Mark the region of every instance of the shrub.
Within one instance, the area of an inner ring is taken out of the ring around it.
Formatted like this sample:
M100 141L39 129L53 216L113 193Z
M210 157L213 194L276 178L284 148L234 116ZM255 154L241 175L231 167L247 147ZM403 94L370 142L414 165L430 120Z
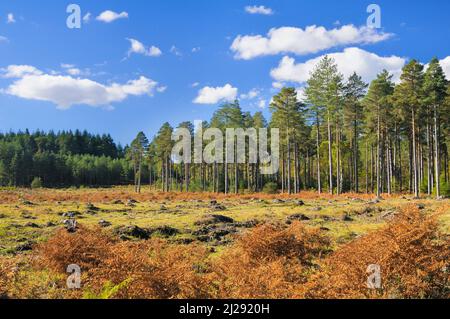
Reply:
M450 260L449 239L439 233L438 226L434 216L422 215L416 206L410 206L404 210L385 228L367 235L350 243L338 250L322 263L321 271L312 276L308 283L300 288L299 297L306 298L450 298L448 260ZM367 267L372 264L380 265L381 269L382 288L375 290L368 290L367 285Z
M195 245L187 246L171 245L161 240L151 240L146 242L120 243L114 246L110 254L100 267L91 270L89 274L89 282L96 292L102 293L106 287L122 286L110 297L122 299L138 298L157 299L190 299L207 298L207 285L202 270L207 255L206 250Z
M450 182L446 182L444 176L442 176L441 179L441 184L440 182L441 188L441 196L448 198L450 198Z
M32 182L31 184L31 188L34 189L38 189L43 187L43 185L42 181L40 177L35 177Z
M8 289L7 285L9 281L11 274L13 266L12 260L9 258L1 258L0 261L0 299L2 299L8 297Z
M294 295L296 286L306 282L308 270L314 265L314 260L327 251L330 244L329 239L321 234L319 230L305 228L300 222L295 222L288 229L278 225L263 225L258 227L241 237L236 244L215 261L211 282L215 283L215 297L220 298L290 298Z
M84 272L99 266L103 261L111 252L111 247L114 242L112 238L103 233L100 228L90 229L80 226L76 233L68 233L65 229L61 229L51 238L46 242L38 246L36 250L38 257L37 261L39 265L43 266L55 272L62 273L66 273L67 267L72 264L78 265Z
M278 192L278 186L277 184L273 182L268 182L270 183L266 183L263 188L263 192L267 194L277 194Z

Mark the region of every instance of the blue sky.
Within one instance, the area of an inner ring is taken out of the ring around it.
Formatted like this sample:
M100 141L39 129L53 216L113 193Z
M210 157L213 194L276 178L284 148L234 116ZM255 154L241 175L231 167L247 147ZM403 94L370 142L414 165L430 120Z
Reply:
M107 1L1 0L0 6L0 130L39 129L47 130L84 129L96 133L109 133L119 142L126 144L141 130L152 137L165 120L174 125L186 120L208 120L221 102L238 97L244 110L254 112L262 110L269 117L268 104L280 85L289 85L301 89L315 61L326 53L335 56L343 74L359 70L368 81L384 66L396 75L408 58L415 58L426 64L434 55L441 59L446 72L450 75L450 43L449 1L315 1L285 0L279 1L197 0ZM80 29L68 29L66 7L71 3L77 3L85 20ZM372 2L381 7L381 29L366 29L367 7ZM117 13L117 19L111 22L111 13L100 15L108 10ZM136 40L134 52L130 52L131 39Z

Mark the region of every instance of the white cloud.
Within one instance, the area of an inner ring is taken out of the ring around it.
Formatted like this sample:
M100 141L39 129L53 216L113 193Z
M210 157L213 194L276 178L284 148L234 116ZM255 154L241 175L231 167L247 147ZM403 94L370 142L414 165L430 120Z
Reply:
M20 78L27 75L40 75L44 73L36 68L36 67L28 65L10 65L6 68L4 68L0 69L1 73L2 73L2 77L7 78Z
M130 41L130 48L128 52L128 56L129 56L134 53L137 54L141 54L147 56L153 57L157 57L162 55L162 51L157 47L156 46L152 46L148 48L141 42L135 39L127 38L128 41Z
M314 53L335 47L345 45L375 43L391 38L392 34L380 32L375 29L364 26L359 28L352 25L345 25L339 28L328 30L325 27L312 25L304 29L292 27L288 27L274 28L270 30L266 37L259 35L245 35L236 37L231 46L231 50L235 53L235 58L247 60L260 56L269 55L274 55L282 53L293 53L299 55L304 55Z
M232 101L236 99L238 93L238 89L233 87L229 84L224 85L226 86L220 87L205 87L200 90L197 97L193 102L197 104L214 104L225 101Z
M67 69L67 73L73 76L77 76L81 74L82 73L80 69L76 68L69 68L71 69Z
M8 13L7 16L7 23L9 24L16 23L16 21L13 13Z
M195 82L191 84L191 87L195 88L196 87L200 85L200 83L199 82Z
M449 56L445 58L441 60L440 59L440 64L443 69L445 74L447 78L447 80L450 80L450 56Z
M157 92L162 93L166 91L167 90L167 86L160 86L156 88Z
M86 69L82 70L78 68L73 64L69 64L63 63L62 62L61 67L66 70L64 71L70 75L75 76L79 76L84 75L82 76L87 76L91 74L90 69ZM55 74L57 73L52 73Z
M241 94L240 97L242 99L246 99L250 100L255 98L259 96L260 92L258 89L253 88L253 89L248 92L249 93Z
M394 75L394 81L398 81L403 67L407 59L396 56L382 57L358 48L352 47L344 50L343 52L328 54L328 56L334 59L338 66L339 71L347 78L354 72L358 73L362 77L364 81L369 82L375 78L384 68ZM275 80L279 81L303 83L309 79L310 74L319 61L324 57L322 56L309 60L303 63L296 64L294 58L284 56L277 67L271 71L271 75Z
M5 69L8 76L17 78L4 92L11 95L22 98L32 100L47 101L55 104L61 109L67 109L74 105L87 105L95 107L101 106L108 107L113 103L121 102L130 96L139 96L146 95L153 96L155 90L159 91L157 82L143 76L135 80L131 80L124 84L120 84L114 83L110 85L105 85L88 79L74 78L68 75L57 75L45 74L31 66L10 66Z
M272 83L272 87L276 89L280 89L284 87L284 83L276 81Z
M305 87L298 87L300 88L296 88L297 98L297 100L301 102L305 101L306 97L305 92Z
M74 68L75 66L74 64L62 63L61 62L61 67L65 69Z
M162 55L162 51L157 47L155 46L151 46L148 51L148 55L151 56L156 57Z
M258 102L258 107L262 109L264 109L266 106L266 100L262 99Z
M173 44L170 50L170 52L177 56L182 56L182 52L175 46Z
M202 49L199 47L196 47L192 48L191 52L194 53L196 53L200 51Z
M255 6L247 6L245 7L245 11L250 14L256 14L267 15L271 15L273 14L273 10L270 8L266 7L262 5L258 6L254 5Z
M89 12L83 16L83 22L85 23L89 23L91 18L91 13Z
M117 13L113 11L109 10L107 10L103 12L98 16L97 15L96 20L101 21L106 23L110 23L118 19L123 19L128 18L128 13L126 12Z
M9 39L8 38L4 36L0 36L0 43L3 42L9 42Z

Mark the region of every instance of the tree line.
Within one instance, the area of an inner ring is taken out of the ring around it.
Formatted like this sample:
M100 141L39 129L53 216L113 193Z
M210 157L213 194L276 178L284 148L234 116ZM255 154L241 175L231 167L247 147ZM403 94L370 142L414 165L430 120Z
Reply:
M136 191L140 191L142 167L147 166L151 185L156 185L164 191L208 191L230 193L263 191L265 187L287 193L296 193L308 189L337 194L348 192L363 192L376 194L409 192L418 197L421 193L438 196L449 195L449 168L448 147L449 143L450 85L436 57L425 66L413 59L403 69L398 83L394 83L392 74L384 70L370 83L365 83L356 72L346 79L339 72L335 60L325 56L312 72L304 90L304 98L299 101L296 88L283 88L272 100L270 106L271 118L268 122L259 111L253 115L242 111L238 101L224 104L215 112L210 121L203 122L203 128L218 128L225 133L225 128L280 128L280 144L281 156L279 173L268 176L259 174L259 164L214 163L210 164L186 164L174 162L170 153L175 142L170 138L177 127L189 128L193 137L196 133L192 123L184 122L174 128L166 122L151 142L141 132L132 144Z
M47 133L39 131L32 133L28 131L13 133L14 132L0 134L0 186L14 186L18 187L29 186L34 178L40 178L46 187L55 187L78 186L84 185L91 186L103 186L127 183L132 179L132 172L129 162L124 158L125 151L122 147L115 144L111 136L107 135L93 135L86 132L76 131L49 132Z
M415 195L426 194L439 197L449 195L449 167L448 148L449 144L450 84L436 57L425 66L414 59L404 66L399 82L395 83L392 74L384 70L370 83L365 83L356 72L345 80L333 59L324 56L311 73L304 89L303 98L299 99L296 88L284 87L270 102L271 119L266 120L261 112L244 112L237 101L221 105L209 120L202 123L203 129L216 128L225 133L226 128L280 128L280 170L274 175L260 175L260 163L232 163L192 164L175 161L171 153L175 142L171 137L177 128L187 128L193 137L199 133L191 122L184 122L175 127L165 122L151 141L141 131L127 147L116 146L109 135L99 136L81 132L41 133L10 133L0 135L0 185L27 186L34 177L41 177L45 186L65 186L76 185L99 186L123 184L134 184L138 193L144 184L164 191L203 191L233 193L268 191L274 192L293 193L309 190L339 194L346 192L362 192L378 194L408 192Z

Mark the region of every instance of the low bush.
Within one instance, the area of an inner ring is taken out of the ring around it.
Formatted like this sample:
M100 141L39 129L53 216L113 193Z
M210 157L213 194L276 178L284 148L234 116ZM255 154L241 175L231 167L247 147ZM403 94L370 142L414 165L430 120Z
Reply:
M278 192L278 186L277 184L273 182L270 182L265 184L262 191L267 194L277 194Z
M403 210L393 221L384 228L369 234L346 245L338 250L331 256L323 261L321 267L300 290L299 297L306 298L450 298L449 279L450 242L449 238L440 234L435 216L426 215L420 212L416 205L411 205ZM369 265L379 265L381 270L381 278L382 286L378 289L368 289L367 280L369 275L367 271Z
M32 182L31 184L31 188L34 189L38 189L43 187L42 179L38 177L35 177Z
M299 222L295 222L287 228L280 225L262 225L249 232L240 238L233 247L228 250L219 258L215 262L211 281L214 285L215 291L214 297L219 298L290 298L294 295L296 286L303 283L307 280L307 274L314 265L314 260L329 251L330 240L317 229L308 229Z
M233 245L212 256L204 246L195 244L179 245L156 239L133 242L120 242L99 230L81 227L74 234L62 229L46 242L36 247L30 254L13 258L0 258L0 298L136 298L163 299L184 298L188 299L219 298L450 298L449 281L450 238L440 232L436 217L441 212L448 211L448 205L444 204L434 215L420 210L414 205L408 206L383 228L356 239L331 253L330 247L334 244L321 230L308 227L296 221L291 226L268 224L258 226L238 237ZM66 267L71 264L78 264L82 270L82 290L69 290L66 286ZM378 289L368 289L368 265L380 265L382 286Z

